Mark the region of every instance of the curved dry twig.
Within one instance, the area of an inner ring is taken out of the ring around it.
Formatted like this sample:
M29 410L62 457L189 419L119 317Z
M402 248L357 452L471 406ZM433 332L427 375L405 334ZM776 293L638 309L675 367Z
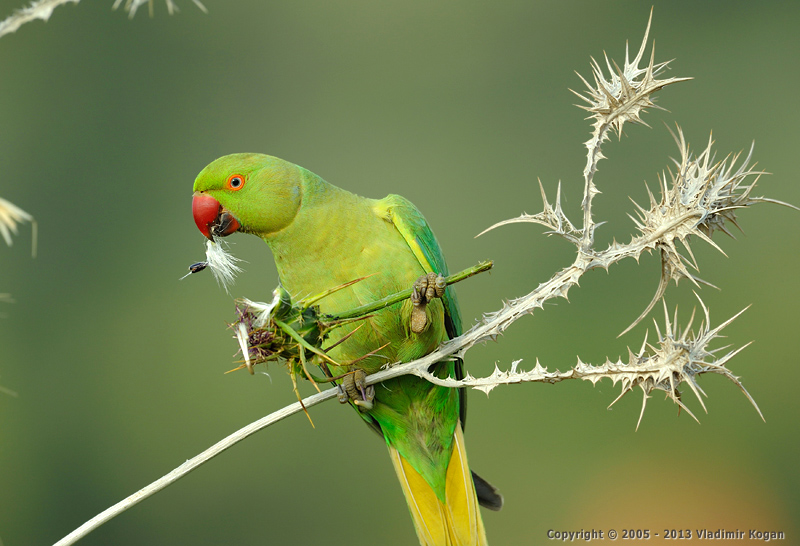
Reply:
M303 411L303 406L309 408L334 397L336 393L334 389L329 389L283 408L247 425L220 441L152 483L95 516L57 542L54 546L67 546L73 544L93 530L150 496L167 487L219 454L251 435L268 426L297 413Z

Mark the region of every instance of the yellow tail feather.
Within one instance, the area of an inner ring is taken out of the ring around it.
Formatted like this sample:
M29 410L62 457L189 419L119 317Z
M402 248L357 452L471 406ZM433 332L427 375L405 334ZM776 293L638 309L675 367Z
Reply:
M425 480L399 453L394 447L389 446L390 455L396 472L409 507L421 546L486 546L487 542L472 478L468 465L462 429L459 422L454 435L454 446L446 476L446 503L442 503Z

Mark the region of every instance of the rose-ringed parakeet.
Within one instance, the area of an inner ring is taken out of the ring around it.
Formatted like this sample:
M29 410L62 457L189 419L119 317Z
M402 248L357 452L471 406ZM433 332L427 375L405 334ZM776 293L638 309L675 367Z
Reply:
M373 314L355 333L356 323L331 331L331 345L349 333L353 334L328 352L330 356L344 367L330 370L334 377L344 373L344 385L361 417L385 439L421 544L434 546L455 545L473 546L487 543L478 504L499 510L503 499L489 484L469 471L462 432L466 409L464 391L436 386L410 374L367 389L363 388L363 375L374 373L387 363L417 359L434 350L443 341L461 334L461 321L454 291L441 282L448 272L440 247L421 213L409 201L395 194L379 200L363 198L332 185L300 166L263 154L232 154L216 160L203 169L194 182L193 215L198 228L207 237L228 235L236 231L258 235L272 250L282 287L297 299L317 294L362 277L366 278L319 300L320 313L343 312L414 286L412 298ZM463 377L461 360L438 363L434 371L441 376Z

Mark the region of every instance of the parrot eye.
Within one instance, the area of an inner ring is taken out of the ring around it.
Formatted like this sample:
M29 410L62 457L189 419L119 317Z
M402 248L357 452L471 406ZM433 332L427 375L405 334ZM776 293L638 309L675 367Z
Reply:
M237 190L241 189L244 185L244 177L238 174L234 174L229 177L226 183L227 188L233 190Z

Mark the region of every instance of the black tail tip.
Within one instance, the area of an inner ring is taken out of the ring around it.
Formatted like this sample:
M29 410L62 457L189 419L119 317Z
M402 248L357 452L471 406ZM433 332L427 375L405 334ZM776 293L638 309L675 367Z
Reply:
M494 511L498 511L503 507L504 501L503 497L494 486L482 478L473 471L472 475L477 497L480 505L486 508Z

